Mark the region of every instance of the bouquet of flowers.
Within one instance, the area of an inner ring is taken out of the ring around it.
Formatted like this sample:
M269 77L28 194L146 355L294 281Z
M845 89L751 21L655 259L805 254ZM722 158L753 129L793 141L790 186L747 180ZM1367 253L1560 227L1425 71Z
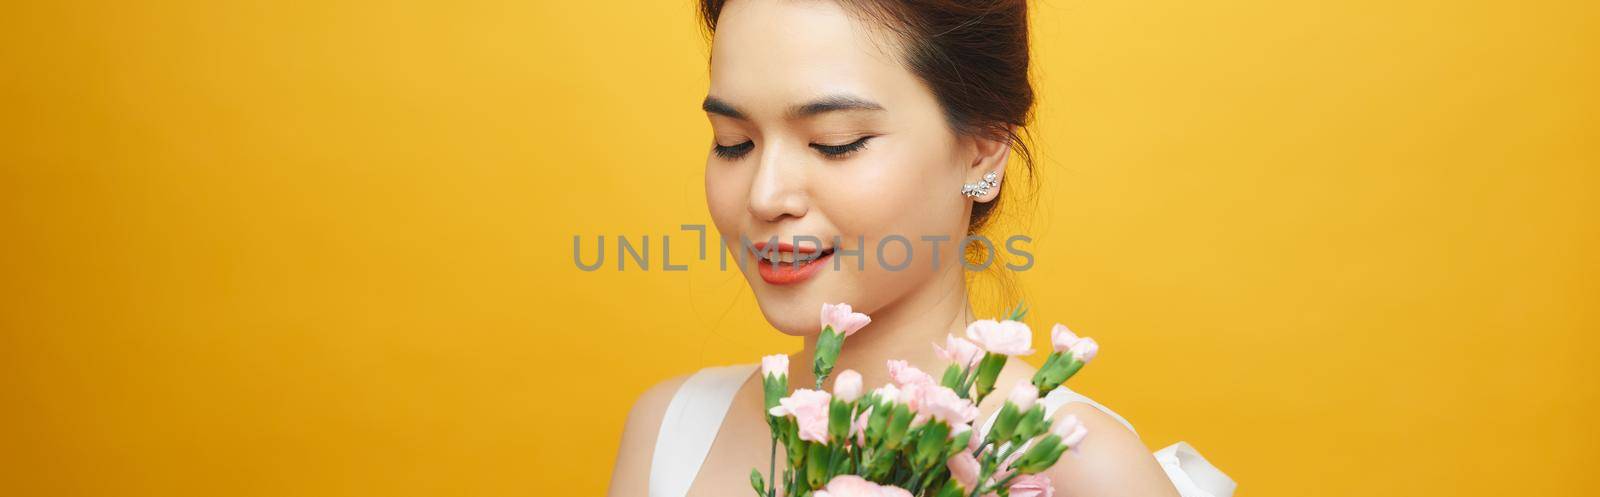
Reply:
M759 496L822 497L893 496L972 497L994 495L1005 497L1047 497L1053 493L1049 479L1041 474L1086 437L1087 429L1073 416L1052 422L1039 398L1062 384L1094 357L1099 347L1092 338L1077 336L1059 323L1052 331L1053 352L1031 380L1017 383L983 435L973 432L980 402L993 391L1000 372L1012 356L1032 354L1030 329L1019 321L1027 311L1019 305L1003 320L978 320L967 327L965 338L949 335L943 347L933 344L938 354L951 362L938 379L902 361L888 361L892 383L865 393L860 373L846 369L836 376L831 393L823 389L846 339L871 321L845 304L824 304L821 313L822 330L811 365L816 378L815 389L789 389L787 355L766 356L762 362L764 398L773 452L765 475L758 469L751 470L751 483ZM776 466L778 444L785 449L786 463L780 478Z

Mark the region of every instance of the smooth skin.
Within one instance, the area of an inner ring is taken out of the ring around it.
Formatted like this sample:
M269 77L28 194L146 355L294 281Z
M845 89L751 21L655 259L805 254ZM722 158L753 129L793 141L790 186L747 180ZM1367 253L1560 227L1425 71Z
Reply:
M711 81L705 106L715 137L705 165L708 209L731 254L744 250L739 237L756 240L807 235L823 240L819 249L865 250L867 267L858 270L854 258L796 285L769 285L749 266L743 272L767 320L780 332L803 338L803 349L791 356L790 385L805 386L815 382L809 370L821 303L845 302L872 316L873 322L847 341L835 370L856 369L870 388L889 382L886 360L903 358L924 371L941 372L946 364L931 348L948 334L961 335L974 317L967 299L962 266L952 258L966 232L973 202L994 201L999 190L977 200L960 196L960 186L993 171L1001 174L1001 191L1011 148L1002 140L956 134L949 126L933 94L904 66L895 38L834 3L820 0L736 0L725 5L712 46ZM1178 496L1145 445L1119 422L1091 406L1075 402L1056 411L1057 418L1075 414L1091 431L1076 454L1069 453L1047 473L1062 496ZM739 390L690 492L690 496L746 495L750 492L750 469L766 471L770 448L758 378L751 376ZM662 416L685 376L654 385L637 400L628 416L610 487L611 496L647 496L651 460ZM878 241L893 234L917 241L910 255L888 244L883 258L893 264L911 255L914 264L894 272L876 262ZM1018 359L1010 362L997 383L1001 392L1031 377L1036 369ZM992 395L979 407L984 419L1003 403L1004 394ZM938 245L942 264L931 264L933 245ZM921 237L942 238L948 242L927 242Z

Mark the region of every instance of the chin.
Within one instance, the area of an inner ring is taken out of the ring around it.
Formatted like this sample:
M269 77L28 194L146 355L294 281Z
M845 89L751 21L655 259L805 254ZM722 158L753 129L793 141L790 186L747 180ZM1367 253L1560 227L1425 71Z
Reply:
M848 303L855 307L857 312L865 312L861 295L848 272L826 270L809 280L796 285L775 285L765 281L755 274L746 274L747 281L767 322L774 328L785 335L802 337L820 334L820 311L823 303Z
M857 305L855 292L849 291L849 287L831 277L841 276L834 274L825 274L823 278L795 286L775 286L755 278L750 283L760 309L764 317L771 326L785 335L802 337L817 335L820 331L820 311L823 303L848 303ZM858 308L857 312L865 312Z
M820 330L820 307L823 300L808 298L797 295L773 295L774 292L764 292L757 289L756 294L758 305L768 323L781 333L791 336L807 336L816 335Z

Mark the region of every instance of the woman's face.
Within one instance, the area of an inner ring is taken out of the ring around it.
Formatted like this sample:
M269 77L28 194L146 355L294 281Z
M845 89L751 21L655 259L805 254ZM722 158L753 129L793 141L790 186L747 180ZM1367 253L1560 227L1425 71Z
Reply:
M954 249L965 234L971 203L959 193L962 184L983 176L982 145L954 134L933 94L906 68L894 43L833 2L741 0L727 3L720 15L712 47L710 83L706 105L715 140L705 168L707 204L733 260L743 254L749 261L742 269L768 321L788 335L816 334L820 303L845 302L868 314L934 282L937 273L961 275L959 253ZM777 256L783 259L821 257L797 269L793 263L767 263L741 240L762 246L777 236Z

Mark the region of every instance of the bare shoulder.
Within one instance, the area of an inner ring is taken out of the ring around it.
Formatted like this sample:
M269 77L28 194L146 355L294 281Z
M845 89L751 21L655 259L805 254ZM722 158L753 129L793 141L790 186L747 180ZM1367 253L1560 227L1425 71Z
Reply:
M1076 416L1090 432L1076 450L1065 453L1059 462L1046 473L1052 480L1056 488L1074 496L1124 496L1177 497L1178 493L1158 463L1136 434L1110 415L1091 405L1080 402L1071 402L1056 410L1053 417L1058 420L1069 416Z
M654 432L672 398L690 375L681 375L664 380L649 388L636 399L628 414L626 428L649 428L649 431Z
M627 415L610 485L609 495L616 496L644 495L648 490L648 476L656 439L662 419L674 395L689 376L683 375L664 380L649 388L636 399Z

